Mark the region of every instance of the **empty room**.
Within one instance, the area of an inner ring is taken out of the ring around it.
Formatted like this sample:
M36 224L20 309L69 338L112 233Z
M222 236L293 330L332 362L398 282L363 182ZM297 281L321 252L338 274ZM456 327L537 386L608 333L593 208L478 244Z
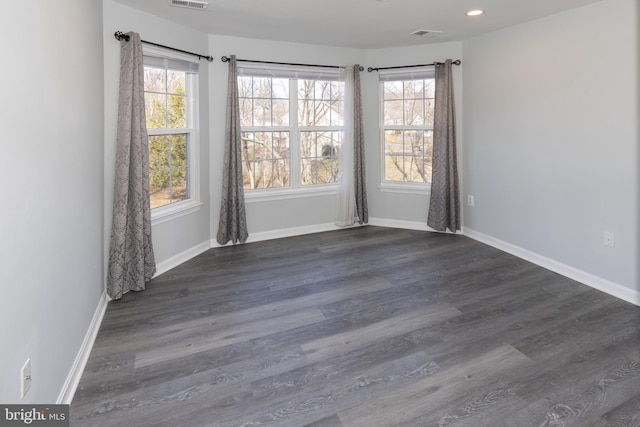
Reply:
M143 426L505 426L640 426L640 104L639 5L637 0L481 0L470 2L439 0L208 0L40 0L2 4L5 99L1 104L4 201L0 223L1 297L0 302L0 425Z

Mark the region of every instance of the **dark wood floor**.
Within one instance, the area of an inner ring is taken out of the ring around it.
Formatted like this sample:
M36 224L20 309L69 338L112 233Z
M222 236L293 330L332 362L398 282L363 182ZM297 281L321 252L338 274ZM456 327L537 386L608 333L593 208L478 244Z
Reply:
M466 237L368 226L358 228L213 249L152 280L145 292L126 294L122 300L110 303L71 408L71 426L345 426L471 426L475 427L640 426L640 308L602 293Z

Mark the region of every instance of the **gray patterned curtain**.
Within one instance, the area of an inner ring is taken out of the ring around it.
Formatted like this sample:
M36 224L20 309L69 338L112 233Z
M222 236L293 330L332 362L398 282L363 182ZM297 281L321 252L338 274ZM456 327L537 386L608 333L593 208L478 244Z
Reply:
M224 245L230 241L234 244L238 242L243 243L247 240L248 235L244 197L241 151L241 139L238 86L237 79L237 64L235 55L231 55L229 63L227 106L225 137L225 145L222 188L222 194L217 241L220 245Z
M113 211L107 280L107 293L113 300L118 299L131 290L140 291L145 289L145 285L153 276L156 270L154 255L152 246L149 189L149 155L145 113L144 90L144 78L142 45L138 33L129 32L129 41L121 40L121 56L116 157Z
M360 67L357 63L354 67L354 95L353 116L354 130L353 134L354 144L354 162L356 209L359 224L364 224L368 223L368 212L366 188L365 170L364 136L361 93L360 74Z
M449 58L445 63L437 63L435 71L435 95L433 149L432 178L429 209L427 225L438 231L444 231L448 229L454 233L460 229L460 210L456 150L455 123L454 94L452 76L452 62Z

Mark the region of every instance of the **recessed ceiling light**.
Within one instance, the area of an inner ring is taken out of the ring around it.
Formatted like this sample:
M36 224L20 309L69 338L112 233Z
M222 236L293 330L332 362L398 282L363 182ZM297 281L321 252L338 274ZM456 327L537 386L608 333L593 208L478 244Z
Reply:
M485 12L482 10L477 9L475 10L471 10L466 13L467 16L478 16L483 14Z

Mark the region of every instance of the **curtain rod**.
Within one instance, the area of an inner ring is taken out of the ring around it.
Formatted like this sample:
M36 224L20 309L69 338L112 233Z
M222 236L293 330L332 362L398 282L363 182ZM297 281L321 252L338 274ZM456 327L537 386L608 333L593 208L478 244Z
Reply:
M191 55L196 56L200 59L204 58L211 63L214 59L212 56L204 55L199 54L167 46L147 41L141 40L142 43L159 47L175 51ZM124 41L129 41L130 37L120 31L116 31L113 36L119 41L126 40Z
M368 67L367 71L369 72L382 70L406 68L419 67L436 66L437 64L441 64L441 62L433 62L435 63L427 64L410 65L402 66L398 66L386 67L376 68ZM457 59L459 60L452 61L453 66L454 65L461 65L461 60Z
M242 62L258 63L269 64L283 65L300 66L316 67L333 68L343 68L345 67L330 65L304 64L298 63L293 63L277 62L267 61L253 60L237 59L237 61ZM222 56L221 61L226 63L231 59L226 56ZM364 70L364 66L359 66L359 70L362 71Z

